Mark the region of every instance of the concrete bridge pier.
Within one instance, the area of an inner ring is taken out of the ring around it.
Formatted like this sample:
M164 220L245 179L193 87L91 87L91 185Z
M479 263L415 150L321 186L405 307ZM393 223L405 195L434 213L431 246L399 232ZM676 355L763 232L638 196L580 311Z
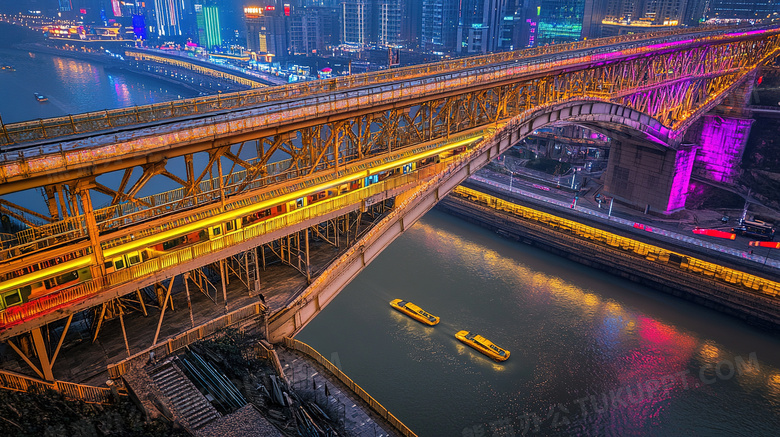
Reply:
M605 192L626 203L648 210L665 213L670 213L684 208L690 179L698 147L690 144L684 144L675 149L645 141L619 141L613 143L604 183Z
M686 133L685 141L700 145L694 165L693 174L723 184L734 184L738 179L740 172L740 165L752 124L754 120L749 118L712 114L703 115Z

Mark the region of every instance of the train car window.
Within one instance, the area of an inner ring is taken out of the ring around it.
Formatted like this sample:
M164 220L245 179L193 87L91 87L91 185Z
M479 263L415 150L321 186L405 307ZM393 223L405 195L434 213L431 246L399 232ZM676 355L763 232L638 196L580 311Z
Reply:
M57 284L59 285L67 283L78 279L78 275L77 271L73 271L64 274L57 277Z
M63 274L51 279L45 280L44 284L47 289L50 289L55 287L78 279L78 275L76 271Z
M212 233L215 237L216 236L221 234L221 228L220 226L216 226L212 228Z
M303 207L304 205L304 198L300 198L296 200L296 206L299 207Z
M3 295L3 300L6 307L8 307L22 303L22 298L19 290L14 290L13 292Z
M175 247L180 243L180 239L176 238L178 239L173 239L165 242L162 244L163 250L168 250Z
M231 221L227 222L226 223L226 231L229 232L233 231L235 227L234 223Z
M124 268L125 267L124 260L121 258L116 258L118 259L114 259L114 265L116 270L119 270Z
M128 265L134 265L140 263L140 257L137 252L134 253L128 256Z
M111 269L109 268L113 267L113 262L111 261L106 261L104 264L104 268L107 269Z

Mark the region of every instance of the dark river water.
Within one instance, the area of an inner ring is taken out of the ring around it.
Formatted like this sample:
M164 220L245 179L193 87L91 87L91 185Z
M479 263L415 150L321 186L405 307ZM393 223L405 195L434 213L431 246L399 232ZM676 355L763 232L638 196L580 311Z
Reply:
M773 436L780 428L780 341L721 314L512 241L434 210L400 237L371 264L297 337L341 365L345 372L420 436L566 435L610 435ZM458 342L453 335L463 329L477 332L512 352L508 361L499 364ZM442 319L436 327L427 327L393 310L387 303L396 297L410 300Z
M780 429L780 340L720 314L502 238L434 210L404 234L373 262L298 336L342 367L344 371L420 436L603 435L774 436ZM192 92L147 77L112 73L91 62L0 48L0 65L15 65L16 71L0 71L0 114L6 123L68 114L145 104L192 96ZM500 365L459 343L453 335L462 329L478 332L511 352L510 359ZM441 317L441 324L428 328L390 309L389 300L402 297ZM47 104L35 101L34 92L49 96Z

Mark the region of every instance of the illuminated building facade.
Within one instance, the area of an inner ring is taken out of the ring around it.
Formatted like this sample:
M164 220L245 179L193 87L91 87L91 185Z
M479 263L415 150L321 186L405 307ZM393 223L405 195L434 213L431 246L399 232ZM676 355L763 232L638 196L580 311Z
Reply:
M565 43L580 40L582 35L583 21L586 7L586 3L593 0L541 0L539 7L537 46Z
M134 36L135 40L146 40L147 38L145 22L145 15L141 14L132 14L132 24Z
M181 17L180 2L175 0L154 0L154 8L155 20L157 27L156 32L159 37L177 37L182 35L181 28Z
M376 4L377 8L377 43L384 45L402 45L406 42L402 32L402 25L405 17L407 16L406 11L406 0L378 0Z
M370 0L342 0L340 5L341 9L340 18L341 32L341 43L359 46L364 46L369 45L372 41L373 2Z
M638 1L622 0L606 0L605 11L603 21L609 23L638 26L675 26L684 23L686 11L699 7L707 0L642 0Z
M776 0L710 0L708 18L725 19L765 19L770 17L775 13L780 12L780 3Z
M206 46L207 44L206 30L205 17L202 4L197 3L193 5L196 17L196 24L198 39L198 43L202 46Z
M244 7L244 17L248 50L249 50L266 57L266 61L277 61L285 59L288 53L288 47L285 14L285 10L277 11L274 6L256 7Z
M203 11L205 30L206 46L210 51L214 47L218 47L222 45L222 40L220 30L219 12L217 6L204 6Z
M456 52L463 54L485 54L493 52L498 49L501 27L506 8L507 0L461 0L456 38Z

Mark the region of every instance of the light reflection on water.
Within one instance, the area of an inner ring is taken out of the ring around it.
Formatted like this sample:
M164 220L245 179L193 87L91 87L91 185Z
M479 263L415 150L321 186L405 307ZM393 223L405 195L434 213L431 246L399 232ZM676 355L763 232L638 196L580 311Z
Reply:
M499 237L434 211L399 238L345 289L298 337L327 356L336 351L346 373L421 436L492 435L499 432L533 435L773 435L780 423L779 341L730 318ZM453 338L460 329L476 331L512 353L508 361L498 364ZM393 310L387 302L397 297L411 301L442 319L436 327L427 327ZM751 352L758 358L759 368L749 368ZM737 359L743 359L746 366L737 374Z

